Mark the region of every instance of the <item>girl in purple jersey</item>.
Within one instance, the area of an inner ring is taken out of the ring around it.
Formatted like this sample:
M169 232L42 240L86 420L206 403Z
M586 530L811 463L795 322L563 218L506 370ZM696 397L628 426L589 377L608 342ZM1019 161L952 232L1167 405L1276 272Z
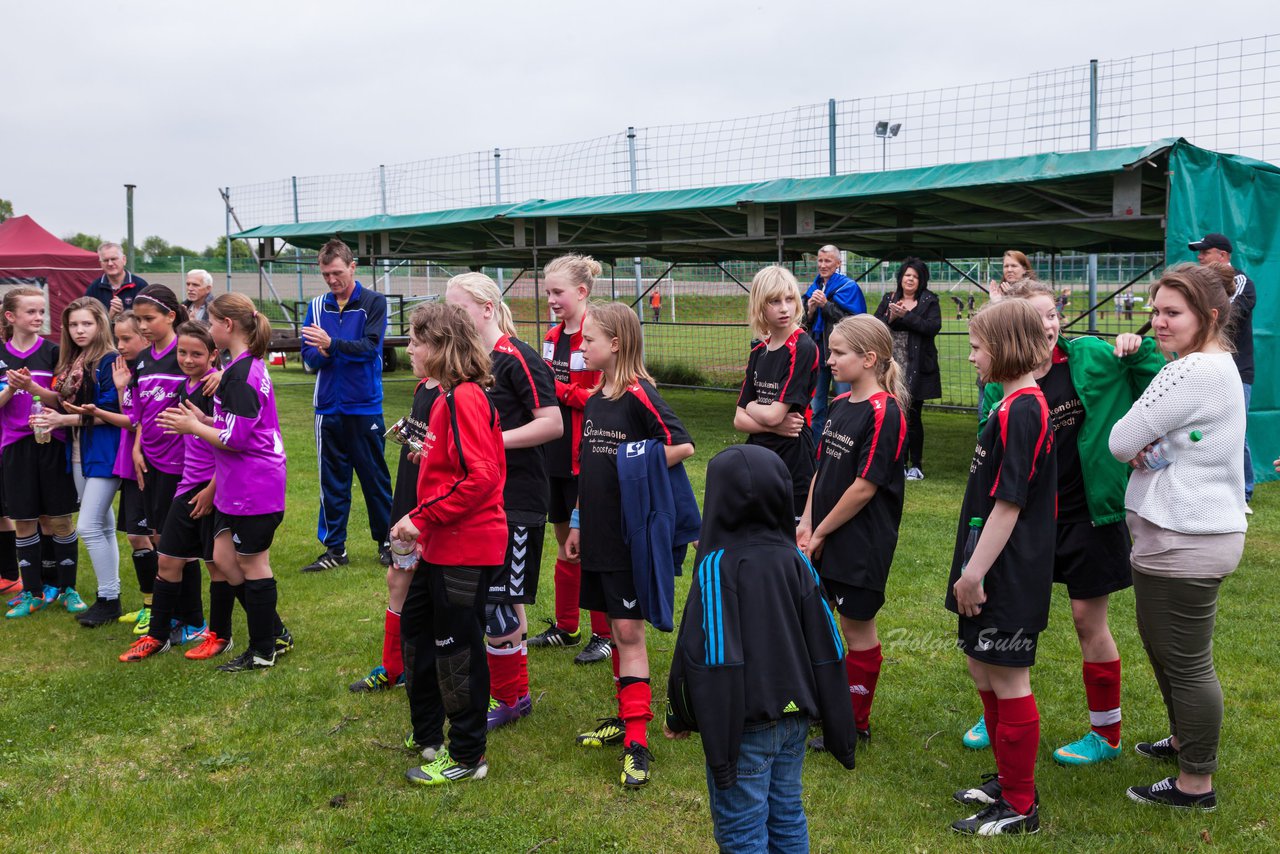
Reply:
M78 545L72 517L76 502L75 486L67 464L65 431L41 426L38 434L31 425L32 405L38 400L43 407L56 407L59 397L51 388L59 347L40 336L45 318L45 295L37 288L18 286L5 293L2 306L4 346L0 348L0 365L8 384L0 393L0 456L7 513L15 523L17 552L23 587L20 600L5 615L9 618L23 618L59 600L85 610L78 596L72 597ZM41 525L53 535L60 572L59 586L43 586L41 576Z
M161 413L175 404L185 379L177 363L175 326L188 321L187 312L171 289L162 285L149 285L136 296L133 308L142 336L152 345L138 357L131 387L124 407L136 429L133 462L138 485L142 491L144 512L154 548L174 502L182 470L184 451L180 438L166 432L158 419ZM177 590L176 621L172 626L151 626L149 620L145 631L161 641L170 640L170 629L177 629L172 638L173 643L185 643L200 635L204 628L201 575L198 561L189 561L183 568ZM153 586L153 598L164 585L158 579ZM134 632L141 633L141 621Z
M117 349L121 357L113 364L113 378L124 417L122 434L113 473L120 481L116 530L126 535L132 552L131 557L142 599L141 608L120 615L119 622L133 625L135 635L148 633L154 584L158 566L158 558L148 529L142 494L136 479L136 473L133 463L133 450L136 440L136 432L125 408L137 360L148 347L132 309L125 311L115 319L114 328Z
M231 361L224 370L214 399L213 418L208 420L189 400L163 417L165 429L172 434L196 435L214 447L214 562L246 612L250 644L243 654L217 668L225 673L268 668L275 664L277 655L292 649L292 638L276 613L277 587L270 564L269 549L285 510L286 461L272 385L264 362L271 336L270 322L256 311L250 298L240 294L222 294L209 305L210 331L217 347L230 353Z
M115 537L112 503L119 481L113 472L120 445L120 429L129 419L119 412L119 396L112 377L118 356L111 338L111 324L99 300L87 296L71 302L62 313L61 344L53 387L58 393L62 412L50 410L32 421L36 426L66 428L71 438L71 467L80 501L77 530L89 554L98 583L96 604L76 619L83 625L96 628L120 617L119 552Z

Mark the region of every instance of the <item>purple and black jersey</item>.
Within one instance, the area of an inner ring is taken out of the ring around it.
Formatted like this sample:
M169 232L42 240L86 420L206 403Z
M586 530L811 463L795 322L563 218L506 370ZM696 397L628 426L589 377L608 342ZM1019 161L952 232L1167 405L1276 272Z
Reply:
M286 461L272 384L264 362L245 352L234 359L226 369L214 398L214 424L225 449L214 448L216 482L214 503L217 511L234 516L248 516L283 512L285 508Z
M143 453L149 465L167 474L178 475L183 471L184 447L181 435L167 434L156 418L159 413L176 405L181 390L186 380L179 367L176 353L177 337L163 350L157 351L154 345L139 356L123 410L140 433Z
M58 345L39 337L35 344L25 351L17 350L12 341L6 342L0 354L0 371L27 369L34 383L45 388L51 388L59 350ZM0 449L33 435L29 422L33 397L29 392L16 389L6 407L0 410ZM60 441L66 441L66 431L60 428L52 431L51 436Z
M195 435L183 434L182 439L184 450L184 460L181 477L175 494L182 495L196 487L206 484L213 478L215 468L213 447L206 441ZM183 384L176 406L189 401L206 416L213 416L213 399L205 395L203 388L204 377L198 380L188 380Z

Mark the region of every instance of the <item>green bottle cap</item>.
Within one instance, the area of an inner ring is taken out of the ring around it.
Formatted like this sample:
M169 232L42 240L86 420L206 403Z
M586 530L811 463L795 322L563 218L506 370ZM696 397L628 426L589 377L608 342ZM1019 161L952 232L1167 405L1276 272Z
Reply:
M1197 430L1193 430L1189 432L1189 437L1192 442L1198 442L1202 439L1202 435L1201 431Z
M972 517L969 521L969 527L974 528L981 528L983 525L983 519L980 517Z

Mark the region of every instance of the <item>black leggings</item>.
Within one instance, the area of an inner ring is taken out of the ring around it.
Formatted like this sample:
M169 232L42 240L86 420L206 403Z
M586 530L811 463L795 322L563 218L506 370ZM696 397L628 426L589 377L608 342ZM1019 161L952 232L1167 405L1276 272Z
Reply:
M413 578L400 616L407 692L415 741L423 747L442 745L445 717L450 721L449 750L451 758L470 766L484 756L490 683L484 641L485 601L489 578L501 567L444 566L420 562Z
M920 400L913 400L906 413L907 427L907 449L906 468L912 467L923 468L923 462L922 458L924 439L922 413L924 402Z

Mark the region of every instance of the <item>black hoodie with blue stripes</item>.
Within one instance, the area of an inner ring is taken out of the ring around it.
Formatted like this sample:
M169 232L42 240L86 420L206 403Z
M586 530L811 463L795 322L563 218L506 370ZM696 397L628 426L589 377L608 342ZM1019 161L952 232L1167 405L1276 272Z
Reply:
M822 723L826 749L847 768L854 768L855 731L843 658L845 649L835 618L820 593L817 573L796 546L790 474L778 455L758 446L738 445L721 452L709 463L696 570L680 626L668 684L668 726L674 731L699 731L715 785L722 790L736 783L739 748L744 728L800 714Z

